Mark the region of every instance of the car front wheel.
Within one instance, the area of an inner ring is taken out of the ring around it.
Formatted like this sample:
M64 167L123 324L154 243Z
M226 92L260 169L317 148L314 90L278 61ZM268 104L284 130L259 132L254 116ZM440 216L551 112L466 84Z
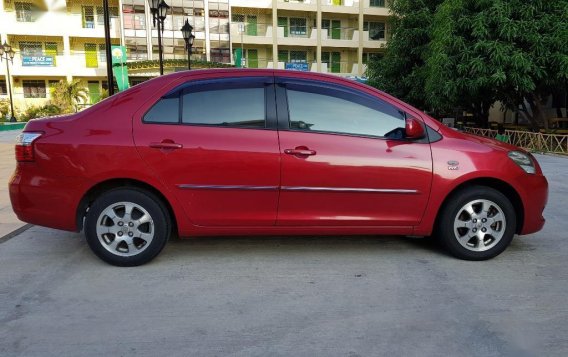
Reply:
M500 192L489 187L481 186L475 186L461 190L452 196L442 210L438 220L438 235L444 245L452 255L462 259L471 260L484 260L493 258L503 252L512 241L516 228L516 216L514 207L508 198Z
M117 189L106 192L93 203L87 214L85 222L85 233L87 242L92 250L99 258L113 265L120 266L135 266L147 263L160 253L170 236L170 221L168 213L161 201L153 195L144 190L130 189Z

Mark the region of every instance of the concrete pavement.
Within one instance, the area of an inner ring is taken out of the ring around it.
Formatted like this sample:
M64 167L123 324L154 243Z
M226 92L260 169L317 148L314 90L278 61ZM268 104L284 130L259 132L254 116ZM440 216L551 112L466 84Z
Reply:
M12 130L8 131L1 131L0 134L0 238L15 230L24 226L25 224L18 220L11 207L8 190L8 182L15 169L16 164L14 150L15 137L22 131L20 130Z
M550 181L550 199L545 214L548 221L543 231L529 236L517 237L505 253L493 260L484 262L465 262L447 256L427 240L397 237L277 237L209 238L169 242L162 254L150 264L135 268L116 268L101 262L89 250L82 235L35 227L0 245L0 356L7 356L311 356L568 356L568 238L565 224L568 217L568 158L537 155Z

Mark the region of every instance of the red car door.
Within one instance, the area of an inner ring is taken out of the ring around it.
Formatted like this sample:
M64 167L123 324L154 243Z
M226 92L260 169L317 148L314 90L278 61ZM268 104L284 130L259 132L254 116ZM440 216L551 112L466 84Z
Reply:
M190 82L166 94L148 111L134 118L134 137L136 146L140 154L150 168L168 188L173 191L182 204L191 223L202 226L266 226L275 224L280 180L280 161L274 104L273 77L240 77Z
M428 200L432 178L432 161L430 145L427 140L412 141L404 139L405 118L408 114L393 105L374 96L340 85L294 79L279 78L277 87L278 99L279 135L282 160L282 178L277 225L364 226L391 226L408 227L419 224Z

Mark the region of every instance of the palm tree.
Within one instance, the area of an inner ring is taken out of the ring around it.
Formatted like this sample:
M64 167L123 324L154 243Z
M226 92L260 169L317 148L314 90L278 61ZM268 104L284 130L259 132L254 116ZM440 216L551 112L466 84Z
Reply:
M78 111L78 107L80 103L84 103L88 101L88 95L87 97L88 90L82 84L80 80L75 79L70 82L62 80L57 84L55 86L52 95L52 102L56 105L60 106L62 110L67 111Z

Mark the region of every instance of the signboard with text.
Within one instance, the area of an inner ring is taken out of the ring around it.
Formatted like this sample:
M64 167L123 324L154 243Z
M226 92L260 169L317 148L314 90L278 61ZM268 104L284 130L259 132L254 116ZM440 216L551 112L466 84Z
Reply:
M309 68L308 63L302 62L286 62L285 65L285 69L290 70L305 71L309 71Z
M22 56L22 66L54 66L54 57L52 56Z

